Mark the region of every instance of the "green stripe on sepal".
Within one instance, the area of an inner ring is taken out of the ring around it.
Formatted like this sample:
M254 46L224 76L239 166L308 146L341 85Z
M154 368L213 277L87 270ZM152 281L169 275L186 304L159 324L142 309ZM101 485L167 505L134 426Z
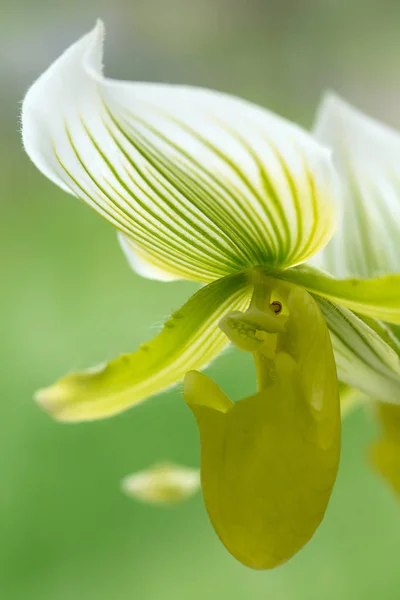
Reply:
M336 362L339 379L350 386L358 389L370 396L383 401L400 404L400 356L375 330L349 310L336 305L325 299L315 296L324 316L330 331Z
M208 283L220 277L261 264L283 269L304 262L326 245L336 229L336 177L330 152L307 132L270 112L238 98L205 89L184 86L113 81L102 76L103 25L99 23L94 29L66 51L29 90L23 103L22 126L25 149L40 170L63 189L79 197L110 222L130 241L124 245L132 266L142 274L161 279L185 278Z
M326 298L357 313L391 323L400 323L400 274L389 275L370 279L336 279L310 265L296 268L274 275L304 287L310 292Z
M41 406L55 418L62 421L79 421L99 419L118 413L136 404L150 396L178 382L188 370L202 368L220 353L229 341L217 325L223 315L234 310L245 310L250 300L251 287L247 274L241 273L223 278L201 289L189 299L181 309L173 314L165 324L163 330L150 342L141 346L135 353L123 355L97 368L66 375L53 385L37 392L36 399Z

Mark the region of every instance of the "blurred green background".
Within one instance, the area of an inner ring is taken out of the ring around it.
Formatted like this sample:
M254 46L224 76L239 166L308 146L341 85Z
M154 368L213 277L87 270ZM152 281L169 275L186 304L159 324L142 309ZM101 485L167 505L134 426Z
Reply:
M106 62L109 74L119 77L205 85L241 95L309 126L321 92L329 86L374 115L400 127L400 3L396 0L135 0L50 2L45 0L0 2L1 137L0 144L1 361L0 450L0 598L7 600L244 600L358 600L400 598L400 503L365 464L366 447L376 433L367 414L359 410L350 415L344 425L341 470L326 517L311 543L288 564L271 572L250 572L229 556L215 537L199 496L176 508L160 510L138 504L119 493L120 477L164 458L190 465L198 465L198 439L195 425L176 388L112 420L78 425L56 424L33 404L32 392L71 369L92 365L134 348L155 333L163 319L195 290L194 284L150 282L130 272L110 226L76 200L57 189L34 169L20 147L18 115L20 102L28 85L73 41L93 26L96 16L102 16L107 25ZM231 350L212 365L209 372L234 399L246 395L254 385L249 362Z

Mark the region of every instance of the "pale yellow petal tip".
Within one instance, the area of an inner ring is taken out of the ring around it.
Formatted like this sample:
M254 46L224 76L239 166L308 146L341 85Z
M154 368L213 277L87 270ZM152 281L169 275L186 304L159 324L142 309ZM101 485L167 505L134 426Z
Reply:
M93 419L85 408L87 407L73 402L73 394L56 384L47 388L39 389L34 395L34 399L37 405L53 419L60 422L76 422Z
M135 473L124 478L121 483L122 491L127 495L135 499L145 503L157 505L170 505L179 503L189 498L195 494L200 486L200 475L198 469L178 465L170 463L159 463L145 470Z
M40 389L35 392L34 396L34 400L44 412L48 413L52 417L57 420L64 420L60 417L60 413L62 414L62 408L63 403L58 392L56 386L48 386L50 387Z
M55 420L66 423L75 423L81 421L93 420L96 416L92 416L86 405L74 402L75 395L72 386L69 388L66 386L55 383L55 384L37 391L34 395L34 400L42 410Z
M37 390L34 395L34 399L41 409L57 421L66 422L77 422L94 420L119 413L118 409L106 402L101 403L102 396L99 390L98 397L94 396L91 389L91 385L95 385L107 372L109 365L105 361L100 364L90 367L78 372L72 372L62 377L53 384L47 387ZM98 401L92 401L97 398Z
M40 408L55 420L63 422L72 422L82 420L76 413L76 408L80 408L75 406L72 400L73 396L73 390L65 387L67 386L56 383L48 387L37 390L34 395L34 400Z

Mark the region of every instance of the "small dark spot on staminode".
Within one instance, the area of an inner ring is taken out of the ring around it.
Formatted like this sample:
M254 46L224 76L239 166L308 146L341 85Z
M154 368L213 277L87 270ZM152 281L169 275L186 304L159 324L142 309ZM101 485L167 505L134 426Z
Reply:
M275 314L279 314L282 310L282 304L278 301L273 301L270 306L272 310Z

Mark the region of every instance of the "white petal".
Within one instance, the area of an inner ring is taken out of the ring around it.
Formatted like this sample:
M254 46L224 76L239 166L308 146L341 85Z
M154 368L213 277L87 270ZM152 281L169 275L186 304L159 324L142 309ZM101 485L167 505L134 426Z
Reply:
M149 279L153 279L163 281L171 281L179 279L181 278L173 272L168 272L165 267L161 268L157 266L152 262L150 257L145 257L143 250L137 247L137 246L132 238L118 231L118 239L121 247L127 259L129 264L134 271L140 275Z
M199 469L185 467L170 463L157 464L146 470L135 473L124 478L122 482L122 488L125 493L133 498L147 503L156 504L173 504L185 500L194 494L200 488L200 474Z
M103 28L99 23L95 29L66 51L28 91L23 106L22 123L25 148L36 165L57 184L86 201L133 241L130 245L151 268L151 274L167 278L184 278L207 281L247 267L262 264L274 267L287 267L304 261L327 243L336 225L334 204L332 198L334 183L330 154L303 130L269 112L237 98L203 89L182 86L112 81L104 78L101 73Z
M400 272L400 135L395 130L365 115L334 95L330 94L325 97L319 110L315 131L316 138L333 149L335 163L341 177L341 192L339 198L342 215L341 226L324 250L314 258L314 264L338 277L371 277Z
M367 318L363 320L347 309L334 304L320 297L315 297L322 311L330 331L336 362L339 379L351 387L358 389L368 396L384 402L400 404L400 344L387 325L373 319Z

